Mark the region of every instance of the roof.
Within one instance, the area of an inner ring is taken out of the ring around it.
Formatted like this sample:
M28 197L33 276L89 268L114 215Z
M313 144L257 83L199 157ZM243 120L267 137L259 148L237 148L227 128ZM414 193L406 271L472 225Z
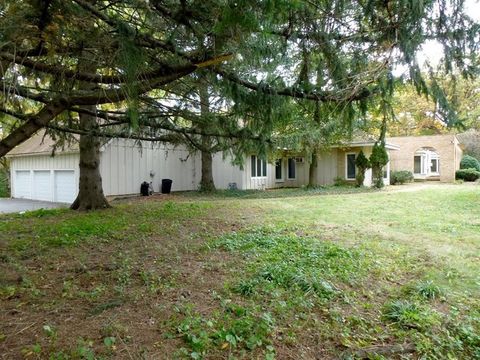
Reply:
M24 142L17 146L7 154L7 157L15 157L29 155L50 155L54 150L56 142L50 136L45 134L45 130L41 130L33 136ZM55 153L78 153L79 149L78 142L73 142L75 143L70 143L55 149Z
M372 147L375 145L376 141L366 140L356 140L344 143L332 146L332 147L337 148L358 147ZM391 150L400 150L400 147L394 144L386 142L385 144L385 148Z

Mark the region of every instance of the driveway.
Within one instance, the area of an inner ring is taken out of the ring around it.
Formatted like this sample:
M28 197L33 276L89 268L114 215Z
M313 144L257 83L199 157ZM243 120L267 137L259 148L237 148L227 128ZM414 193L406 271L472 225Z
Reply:
M67 207L69 204L61 203L57 203L40 201L24 199L20 199L0 198L0 214L5 213L20 213L18 212L37 210L42 208L45 209L49 209Z

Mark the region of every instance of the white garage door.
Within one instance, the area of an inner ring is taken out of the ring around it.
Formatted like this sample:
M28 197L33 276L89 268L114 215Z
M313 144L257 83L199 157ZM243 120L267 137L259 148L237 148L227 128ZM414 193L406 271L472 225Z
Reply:
M15 176L15 185L14 183L15 192L14 197L19 198L27 198L27 199L31 197L31 176L30 171L16 171Z
M54 192L54 199L56 202L73 203L76 197L77 191L75 180L75 174L73 170L58 170L54 172L55 181Z
M33 172L33 195L32 199L46 201L52 201L52 193L51 172L48 170L37 170Z

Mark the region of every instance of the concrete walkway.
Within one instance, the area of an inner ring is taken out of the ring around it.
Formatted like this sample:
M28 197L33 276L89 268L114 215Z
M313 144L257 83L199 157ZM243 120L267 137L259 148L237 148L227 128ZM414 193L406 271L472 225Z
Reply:
M480 189L479 183L475 182L465 182L461 184L436 182L433 181L429 182L419 182L409 183L401 185L397 185L387 186L384 191L391 192L412 192L425 190L429 189L444 190L452 189L462 187L469 187L476 186Z
M45 209L50 209L57 208L68 207L68 204L62 203L57 203L41 201L32 200L24 199L20 199L0 198L0 214L5 213L20 213L18 212L37 210L42 208Z

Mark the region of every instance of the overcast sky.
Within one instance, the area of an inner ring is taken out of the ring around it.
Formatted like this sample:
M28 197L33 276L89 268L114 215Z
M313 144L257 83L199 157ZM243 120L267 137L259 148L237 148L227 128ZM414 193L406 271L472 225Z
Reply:
M442 47L437 41L427 41L423 47L421 51L417 54L417 60L421 66L425 61L429 61L432 66L437 66L441 57L443 52ZM480 0L466 0L465 3L466 14L467 14L475 21L480 23Z

